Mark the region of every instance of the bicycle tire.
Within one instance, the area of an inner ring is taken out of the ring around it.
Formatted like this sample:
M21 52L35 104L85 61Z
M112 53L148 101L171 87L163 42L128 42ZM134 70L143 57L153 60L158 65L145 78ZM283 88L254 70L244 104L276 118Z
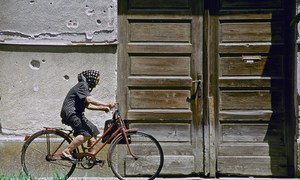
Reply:
M128 150L127 144L121 143L124 137L120 135L114 139L108 153L108 163L113 172L118 179L123 180L127 179L131 177L145 177L151 180L156 178L159 174L163 166L164 160L164 156L163 151L158 141L152 136L148 134L141 132L129 132L128 134L130 137L130 147L133 152L139 159L134 159L130 154Z
M50 153L54 154L54 152L59 146L59 144L63 142L62 146L56 151L59 153L69 145L71 141L71 139L68 135L61 131L53 129L54 130L43 130L36 133L31 136L24 144L22 148L21 161L22 166L23 170L29 177L34 178L45 178L54 177L62 179L66 179L71 176L71 175L75 169L76 165L69 161L65 160L49 160L48 155L47 149L50 149ZM76 152L77 150L73 150Z

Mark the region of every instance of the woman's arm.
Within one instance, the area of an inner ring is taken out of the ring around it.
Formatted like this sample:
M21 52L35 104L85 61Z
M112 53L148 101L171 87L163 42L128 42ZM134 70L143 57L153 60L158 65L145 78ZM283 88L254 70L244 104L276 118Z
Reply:
M87 96L85 100L86 104L87 104L86 107L87 108L91 110L102 110L108 112L110 109L111 108L113 107L113 104L109 103L104 103L100 101L99 101L91 96Z
M103 111L108 112L110 111L110 107L106 106L96 105L94 105L90 103L91 104L89 104L85 107L90 110L99 110Z
M109 103L105 103L100 101L96 99L91 96L87 96L85 100L87 104L91 104L99 106L106 106L108 107L113 106Z

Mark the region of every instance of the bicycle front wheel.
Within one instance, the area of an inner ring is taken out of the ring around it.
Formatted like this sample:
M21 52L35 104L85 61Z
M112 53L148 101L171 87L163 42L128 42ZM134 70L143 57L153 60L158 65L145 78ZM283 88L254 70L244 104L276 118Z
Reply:
M108 163L111 168L113 172L118 178L122 180L126 179L130 179L130 177L145 177L151 180L158 176L161 170L163 165L164 157L162 149L158 141L152 136L142 132L133 132L128 134L130 138L129 149L127 145L128 144L124 144L124 137L120 136L115 140L113 142L109 151L108 158Z
M22 167L24 172L29 176L33 178L51 178L53 177L61 179L68 178L73 172L76 166L76 165L69 161L61 159L61 155L62 151L68 146L71 140L66 134L61 131L55 130L43 130L36 133L31 136L24 144L22 149L21 160Z

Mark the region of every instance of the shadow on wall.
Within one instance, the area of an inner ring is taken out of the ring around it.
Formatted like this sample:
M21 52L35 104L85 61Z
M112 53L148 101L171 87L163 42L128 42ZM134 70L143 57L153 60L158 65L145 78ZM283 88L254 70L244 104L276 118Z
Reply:
M268 123L268 128L264 140L269 146L269 152L272 175L276 177L286 177L284 176L294 177L293 160L294 149L288 147L294 147L291 143L291 138L293 138L295 134L295 119L293 119L293 104L292 106L293 98L293 86L289 80L292 80L293 74L292 63L291 61L295 58L287 53L292 49L290 45L288 31L289 24L286 16L282 17L273 12L271 22L271 33L272 35L270 51L265 55L267 59L264 66L263 77L269 77L271 80L271 86L269 90L271 95L271 111L272 113Z

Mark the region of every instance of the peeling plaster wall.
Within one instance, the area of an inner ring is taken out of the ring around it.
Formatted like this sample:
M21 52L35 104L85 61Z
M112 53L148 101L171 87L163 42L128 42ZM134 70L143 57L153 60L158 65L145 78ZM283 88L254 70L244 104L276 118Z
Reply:
M101 75L100 85L93 90L92 95L97 98L106 102L116 102L117 76L117 60L116 45L104 46L71 46L67 47L47 46L28 46L0 45L0 134L12 134L17 135L30 134L44 127L64 127L61 122L60 115L60 110L64 99L69 89L77 83L77 74L84 70L91 69L99 70ZM86 110L86 116L100 128L104 127L104 120L111 118L111 114L97 111L90 111Z
M117 42L117 0L20 0L1 0L0 5L0 42L12 44L40 43L41 41L45 44L60 44L83 43L113 43Z
M64 98L69 89L77 83L77 74L86 69L95 69L100 70L102 77L102 83L93 93L96 97L106 101L115 101L117 84L116 74L117 62L117 0L5 0L1 0L0 5L0 98L0 134L12 134L16 135L29 134L40 129L45 126L54 127L62 127L59 115L61 106ZM94 122L100 127L103 127L104 120L111 118L108 114L96 112L86 112L88 118ZM91 45L89 46L78 46L78 44ZM106 46L97 46L100 44Z

